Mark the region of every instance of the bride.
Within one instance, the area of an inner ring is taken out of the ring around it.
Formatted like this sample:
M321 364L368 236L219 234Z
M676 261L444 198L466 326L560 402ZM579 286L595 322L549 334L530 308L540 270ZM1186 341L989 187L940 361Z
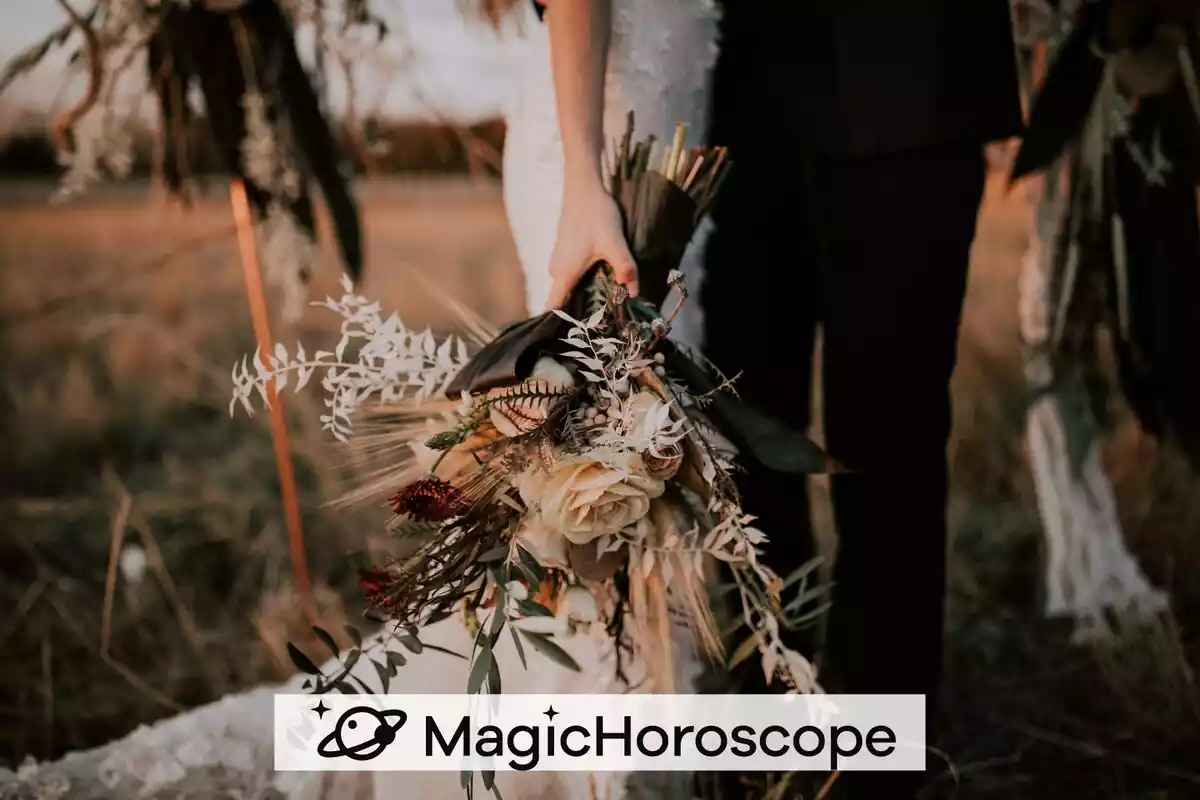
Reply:
M670 2L643 0L550 0L534 7L540 20L524 27L524 65L516 101L508 115L503 168L503 192L506 211L524 274L528 313L560 304L590 265L602 259L612 266L617 280L637 293L637 270L624 238L620 213L605 187L601 167L604 144L625 131L627 112L634 111L636 137L652 135L668 142L677 122L688 124L693 142L705 133L710 72L716 60L718 15L714 0ZM618 682L611 644L599 629L594 637L580 632L562 643L583 670L574 673L526 649L527 667L523 667L508 637L502 637L494 655L502 662L506 693L609 693L672 690L654 686L634 668L624 670L628 684ZM497 774L497 784L505 798L632 798L638 790L620 774L588 775L527 772ZM468 662L428 649L410 660L390 685L393 693L461 693L467 689ZM457 797L463 793L457 774L376 773L375 797ZM424 629L421 640L464 654L471 652L472 635L457 617ZM687 630L677 630L678 669L674 689L689 692L699 675L700 665ZM700 346L701 321L696 300L684 304L672 334L685 345ZM683 270L693 297L699 286L702 245L709 228L702 226L685 256ZM381 692L372 668L367 667L357 676ZM505 2L505 13L531 12L529 6Z

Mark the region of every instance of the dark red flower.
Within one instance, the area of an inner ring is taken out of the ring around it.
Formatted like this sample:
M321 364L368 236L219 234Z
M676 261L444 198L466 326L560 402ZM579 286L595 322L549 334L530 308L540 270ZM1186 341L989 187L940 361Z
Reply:
M358 585L363 594L365 600L372 605L380 605L383 598L383 592L388 580L387 574L378 567L374 566L369 569L359 569Z
M462 491L457 487L436 477L429 477L417 481L403 488L390 498L392 509L397 515L405 515L417 521L426 522L437 522L445 520L455 515L462 503Z

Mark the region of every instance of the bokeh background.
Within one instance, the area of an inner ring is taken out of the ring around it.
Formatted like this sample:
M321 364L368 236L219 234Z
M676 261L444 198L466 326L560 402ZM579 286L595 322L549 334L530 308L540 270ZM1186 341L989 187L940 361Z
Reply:
M140 131L134 175L65 204L51 204L58 168L46 134L48 113L78 90L79 76L53 61L0 95L0 696L0 767L100 745L146 723L253 685L290 676L288 640L319 654L294 590L267 419L229 413L230 368L255 346L223 175L214 169L196 207L186 211L166 201L151 181L153 130ZM1123 626L1112 641L1072 646L1070 622L1048 621L1041 615L1039 522L1021 441L1025 400L1016 329L1016 276L1033 217L1028 193L995 171L980 215L954 389L951 592L944 750L952 768L930 794L988 798L1200 798L1200 696L1192 669L1200 663L1200 510L1196 478L1175 454L1144 436L1132 421L1121 423L1105 452L1131 546L1154 581L1171 593L1173 613L1153 625ZM449 295L497 324L523 315L523 287L498 192L503 115L520 45L521 20L496 30L464 15L454 0L395 0L386 15L396 37L386 56L330 81L331 105L342 111L347 155L357 165L367 247L365 293L415 327L450 328L454 318L438 297ZM321 397L314 387L285 401L302 493L309 561L327 630L362 614L354 586L354 553L370 549L384 511L336 512L325 505L352 485L355 471L338 444L320 430ZM8 57L61 20L50 0L6 0L0 11L0 59ZM338 319L316 307L296 323L274 320L275 338L312 349L334 339ZM338 292L338 270L328 235L311 299Z

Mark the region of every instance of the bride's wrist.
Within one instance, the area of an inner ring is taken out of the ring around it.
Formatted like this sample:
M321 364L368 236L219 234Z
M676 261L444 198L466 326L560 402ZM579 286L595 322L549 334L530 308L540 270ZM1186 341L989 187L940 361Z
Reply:
M568 160L565 166L565 185L568 190L585 191L603 189L604 183L601 175L599 159L597 157L594 162L590 159Z

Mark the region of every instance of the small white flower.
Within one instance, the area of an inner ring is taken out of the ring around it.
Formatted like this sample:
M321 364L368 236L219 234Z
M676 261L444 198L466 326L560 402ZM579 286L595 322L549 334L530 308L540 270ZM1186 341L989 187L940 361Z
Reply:
M505 590L508 595L516 601L520 601L528 599L529 595L527 587L522 583L518 581L511 581L505 586Z
M599 617L599 612L596 600L592 593L582 586L576 585L568 588L560 598L557 613L558 617L572 622L589 623L597 621Z

